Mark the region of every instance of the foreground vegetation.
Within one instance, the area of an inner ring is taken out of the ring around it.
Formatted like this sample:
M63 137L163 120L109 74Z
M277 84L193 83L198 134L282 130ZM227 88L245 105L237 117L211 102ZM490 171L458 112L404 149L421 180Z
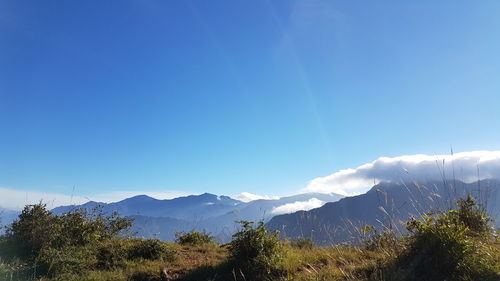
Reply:
M190 280L304 280L493 280L500 280L500 241L490 226L491 222L484 210L470 197L458 202L456 210L424 217L424 220L411 220L406 224L409 234L401 237L389 232L378 232L369 225L361 230L366 236L362 244L354 245L336 245L328 247L316 247L309 238L292 241L280 241L278 233L267 230L262 223L241 222L241 229L229 244L217 244L209 234L196 232L178 233L176 244L153 239L142 239L132 238L128 230L132 222L115 214L107 217L97 210L88 214L85 210L77 210L61 216L54 216L41 204L27 206L19 217L7 230L7 234L0 238L0 280L38 280L42 281L69 280L134 280L138 281L167 280L185 281Z

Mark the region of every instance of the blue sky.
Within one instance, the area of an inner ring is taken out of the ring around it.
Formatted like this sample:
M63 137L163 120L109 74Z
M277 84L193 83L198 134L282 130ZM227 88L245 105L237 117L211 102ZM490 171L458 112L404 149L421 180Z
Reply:
M371 161L379 157L421 153L447 154L451 144L455 151L495 150L500 142L500 52L500 1L266 1L254 0L192 1L0 1L0 187L70 194L74 186L78 195L118 191L176 191L199 193L236 194L243 191L271 195L288 194L305 187L311 179Z

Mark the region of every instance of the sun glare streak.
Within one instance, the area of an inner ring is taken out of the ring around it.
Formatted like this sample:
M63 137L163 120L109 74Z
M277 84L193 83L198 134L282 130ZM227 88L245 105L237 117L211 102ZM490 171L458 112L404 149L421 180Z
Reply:
M334 160L332 156L333 152L330 141L327 135L325 126L319 110L317 101L315 95L311 89L309 80L307 75L301 62L296 50L295 44L293 42L292 35L287 30L285 26L280 18L276 12L271 2L268 0L266 2L269 8L275 22L282 33L282 39L285 46L290 54L298 75L300 83L304 91L306 97L313 112L316 123L320 136L327 151L328 158L333 164Z

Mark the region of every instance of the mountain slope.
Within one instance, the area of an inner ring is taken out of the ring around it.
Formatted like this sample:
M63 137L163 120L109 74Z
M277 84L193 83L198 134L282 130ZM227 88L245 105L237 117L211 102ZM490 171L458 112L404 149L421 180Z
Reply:
M182 231L190 231L195 228L193 223L187 221L166 217L155 217L139 216L135 215L133 216L129 216L129 218L133 219L133 224L131 230L135 237L148 238L157 238L162 240L171 241L175 241L175 233Z
M314 200L321 205L327 202L334 202L344 197L337 194L326 194L308 193L306 194L302 194L270 200L266 199L252 201L244 205L240 205L232 211L220 216L210 218L199 222L198 227L199 228L211 233L220 241L229 241L233 233L234 233L238 230L239 226L236 222L244 220L249 221L262 221L266 222L276 214L272 213L275 209L285 205L309 202L310 200Z
M0 207L0 234L4 233L4 226L11 224L19 215L20 213L20 211L13 210Z
M484 180L484 181L468 184L461 182L450 183L446 182L406 183L382 183L375 186L365 194L345 198L333 203L328 203L319 208L308 211L301 211L291 214L275 216L266 224L269 228L281 231L284 236L292 238L307 237L312 237L315 242L319 244L347 241L359 236L358 229L366 225L372 225L380 229L384 228L403 229L402 223L406 222L411 217L419 218L428 211L449 209L457 199L465 197L469 192L479 198L481 202L487 202L488 211L493 217L498 216L498 210L500 206L499 186L500 182L495 180Z
M222 242L229 241L232 235L238 230L239 226L236 222L241 220L256 221L262 220L267 221L274 216L273 209L290 203L303 202L313 199L324 202L333 202L339 200L342 196L335 194L317 194L312 193L308 194L301 194L293 196L270 200L258 200L236 205L234 209L222 215L204 219L176 220L166 217L156 217L132 216L135 220L133 230L138 232L139 236L150 237L157 237L164 240L173 240L176 231L189 231L194 230L207 232L215 236L217 240Z

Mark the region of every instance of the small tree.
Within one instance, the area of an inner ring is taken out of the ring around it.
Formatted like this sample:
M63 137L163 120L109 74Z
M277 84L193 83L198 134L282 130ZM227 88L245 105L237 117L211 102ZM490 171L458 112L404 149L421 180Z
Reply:
M269 280L280 274L280 268L282 261L282 246L279 239L278 232L272 232L265 228L264 224L261 220L256 226L251 222L245 221L240 221L242 229L233 235L233 240L229 243L230 261L236 271L235 276L240 276L245 280Z
M33 205L29 205L25 207L19 216L19 218L12 223L10 227L7 228L7 236L18 248L20 256L24 258L34 257L45 247L49 246L52 242L60 233L61 228L56 217L51 214L46 208L45 204L40 203Z
M455 224L462 224L468 228L469 232L468 234L475 236L486 235L490 235L492 231L490 224L493 220L490 218L488 216L485 209L480 206L473 197L469 194L467 198L457 201L458 211L449 211L449 219L453 220Z

